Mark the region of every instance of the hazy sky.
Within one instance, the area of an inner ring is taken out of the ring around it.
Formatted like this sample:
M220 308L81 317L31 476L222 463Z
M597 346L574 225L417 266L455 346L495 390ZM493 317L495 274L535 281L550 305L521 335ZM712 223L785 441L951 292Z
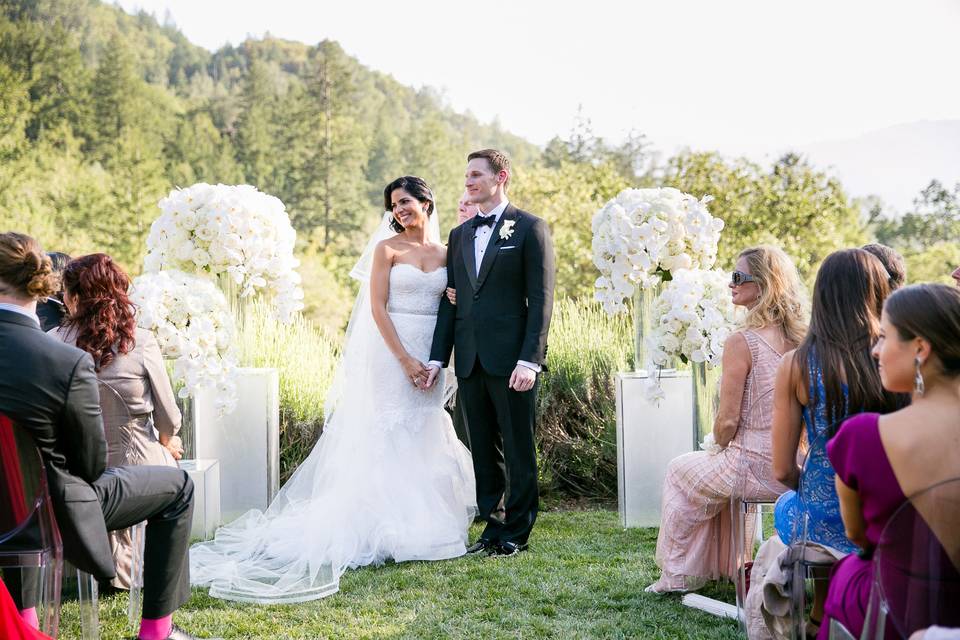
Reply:
M389 73L405 85L438 87L456 110L469 110L485 122L497 116L506 128L538 143L568 132L580 104L600 135L616 139L636 128L664 151L683 145L732 153L751 153L845 137L903 122L960 118L960 84L956 77L960 57L960 0L658 0L591 0L569 3L535 0L464 2L437 0L311 2L306 0L119 0L127 11L142 8L163 19L167 10L188 39L211 50L265 33L313 44L330 37L367 66Z

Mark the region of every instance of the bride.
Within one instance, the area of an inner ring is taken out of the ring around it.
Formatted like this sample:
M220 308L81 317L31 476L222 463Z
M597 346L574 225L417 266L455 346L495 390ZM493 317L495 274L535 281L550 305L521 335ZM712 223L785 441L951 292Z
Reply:
M348 568L393 561L449 559L465 554L468 528L476 512L474 476L470 455L458 439L442 406L444 381L425 389L426 369L440 298L446 288L446 250L440 243L434 196L422 178L402 176L384 189L385 215L351 275L362 283L348 328L341 361L325 405L326 426L316 446L264 512L252 511L217 531L214 539L191 548L191 583L209 587L212 597L259 603L294 603L320 598L338 591L340 575Z

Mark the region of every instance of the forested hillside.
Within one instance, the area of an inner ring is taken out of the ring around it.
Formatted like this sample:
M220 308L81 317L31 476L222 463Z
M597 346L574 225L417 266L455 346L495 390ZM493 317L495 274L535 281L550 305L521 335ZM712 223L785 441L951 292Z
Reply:
M596 273L591 262L591 215L602 203L627 186L669 185L717 198L711 209L728 223L720 253L724 268L744 245L761 241L780 242L796 259L807 278L829 250L870 239L874 232L918 256L937 242L904 237L919 221L938 220L955 230L958 190L926 191L908 226L866 214L866 208L850 200L836 179L790 154L769 167L709 154L684 154L654 163L646 139L638 133L613 146L591 134L589 121L581 119L568 137L555 139L543 150L497 126L454 111L430 88L414 90L377 71L364 67L331 40L311 45L266 37L211 52L190 43L173 24L162 24L150 14L131 15L99 0L0 0L0 229L19 229L39 237L48 250L110 252L133 273L139 273L145 238L159 199L172 188L198 182L251 183L285 201L298 234L310 316L336 329L349 309L350 286L344 274L382 208L382 186L401 173L420 175L436 188L444 230L453 223L466 153L480 147L495 146L510 152L516 168L510 199L549 220L557 244L559 295L590 295ZM937 244L934 257L923 262L924 275L936 276L959 250Z

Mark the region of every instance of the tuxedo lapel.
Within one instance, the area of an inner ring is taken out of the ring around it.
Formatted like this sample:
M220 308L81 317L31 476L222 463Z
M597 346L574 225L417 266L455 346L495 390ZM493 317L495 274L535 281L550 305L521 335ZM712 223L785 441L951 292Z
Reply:
M478 283L474 242L475 229L468 223L464 223L459 240L460 244L460 251L465 265L468 278L472 287L475 291L479 288Z
M505 221L516 219L516 209L509 203L492 231L480 268L475 289L479 289L483 284L493 265L499 252L499 245L502 241L500 237L500 231Z

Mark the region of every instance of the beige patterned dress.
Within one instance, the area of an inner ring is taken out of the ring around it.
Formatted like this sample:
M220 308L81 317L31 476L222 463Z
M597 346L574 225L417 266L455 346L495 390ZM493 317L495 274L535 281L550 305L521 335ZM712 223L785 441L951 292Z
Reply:
M661 520L656 552L656 561L661 570L661 578L647 589L655 592L696 590L708 580L724 576L735 577L738 565L732 535L731 497L774 500L785 489L772 480L771 432L775 372L782 356L759 335L749 329L740 333L746 339L751 355L751 367L746 379L738 429L731 443L718 454L699 451L681 455L670 462L663 486ZM748 516L745 549L750 549L755 518Z

